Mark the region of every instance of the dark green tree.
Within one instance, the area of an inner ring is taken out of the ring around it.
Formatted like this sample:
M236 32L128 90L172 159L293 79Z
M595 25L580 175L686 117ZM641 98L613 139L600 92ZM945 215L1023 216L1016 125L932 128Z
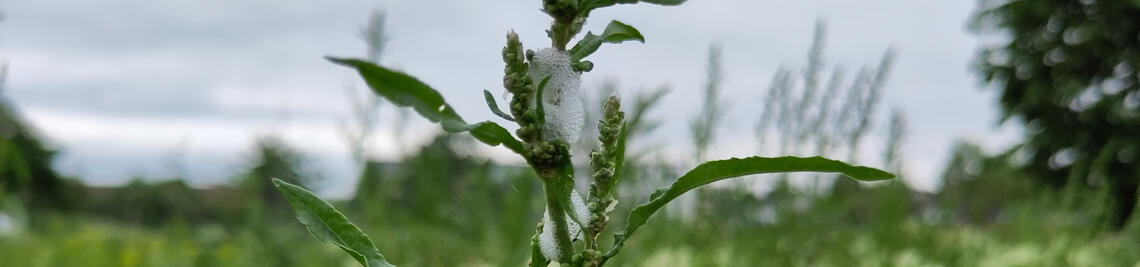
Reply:
M73 208L76 201L78 187L74 181L66 179L57 173L51 166L55 153L44 144L40 139L37 132L21 116L11 103L0 97L0 200L7 194L16 195L34 211L53 210L67 210ZM3 84L7 66L0 65L0 93L3 93Z
M178 179L159 181L147 181L141 178L137 178L122 187L108 188L90 188L82 206L84 211L97 216L122 222L157 227L165 224L178 222L201 223L215 221L218 217L214 216L216 212L201 195L192 188L182 179Z
M976 60L985 82L999 90L1004 123L1013 119L1027 127L1023 150L1029 156L1024 168L1039 181L1055 189L1066 187L1079 187L1085 192L1092 192L1094 187L1106 187L1111 193L1107 203L1110 225L1117 229L1123 228L1135 210L1140 167L1136 159L1140 146L1140 86L1136 70L1140 65L1140 3L1133 1L1039 1L1013 0L994 3L983 0L977 15L975 29L987 40L998 40L983 47Z

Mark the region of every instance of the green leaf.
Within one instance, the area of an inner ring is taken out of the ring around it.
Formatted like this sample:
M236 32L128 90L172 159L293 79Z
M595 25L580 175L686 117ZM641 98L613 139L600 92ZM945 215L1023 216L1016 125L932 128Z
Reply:
M305 189L274 178L273 183L289 202L297 215L297 219L304 225L314 237L321 241L337 245L366 267L378 267L395 266L387 261L375 246L371 239L330 204Z
M564 207L564 211L573 222L577 224L583 228L585 228L587 224L587 218L580 217L579 214L589 212L584 210L579 210L579 206L573 205L572 198L575 197L582 199L581 195L576 195L572 188L569 190L565 190L565 193L561 195L560 202L563 207Z
M580 226L585 227L587 218L583 218L578 216L580 212L575 205L572 204L572 197L582 198L580 195L574 196L574 169L570 161L566 161L564 165L559 170L559 179L552 179L551 182L547 184L555 189L553 192L555 195L562 209L572 221Z
M617 0L580 0L579 5L584 12L588 12L594 9L604 7L611 6L617 4L634 4L641 2L660 5L671 6L679 5L687 1L685 0Z
M628 134L628 124L623 123L619 133L617 142L615 145L616 149L615 158L614 174L612 179L614 180L613 184L609 186L609 190L612 191L617 185L621 180L621 174L624 164L627 145L626 146ZM606 192L607 195L611 192Z
M572 62L578 62L596 51L600 47L602 43L611 43L615 44L627 41L636 40L645 43L644 38L638 30L631 26L615 20L608 24L602 35L595 35L589 31L569 52Z
M649 3L653 4L662 5L667 5L671 6L675 5L679 5L687 1L688 0L641 0L641 2Z
M568 225L572 221L580 226L584 226L584 220L578 216L573 204L571 202L570 198L573 191L573 166L569 160L565 160L556 170L557 174L550 177L544 177L543 182L543 188L546 194L546 204L547 208L550 213L550 220L543 223L551 224L553 231L551 234L554 238L556 246L560 252L562 259L548 259L554 261L562 261L564 262L569 260L573 249L569 239L569 232L563 232L558 225L561 223L568 224L565 230L569 230Z
M623 244L625 239L632 235L636 230L647 222L648 218L670 201L687 192L697 187L721 180L755 174L795 172L820 172L841 173L857 180L869 181L891 179L894 175L884 171L868 167L854 166L842 162L819 157L804 158L798 157L780 157L776 158L754 157L740 159L736 158L707 162L698 166L679 178L667 187L659 189L652 194L648 202L636 207L629 213L627 225L623 232L615 235L615 242L614 247L608 255L612 255Z
M516 121L513 117L506 113L500 110L493 95L488 91L484 89L484 96L489 108L492 112L494 114L506 120L511 121Z
M544 183L544 189L546 196L546 204L547 210L550 214L549 220L544 222L544 224L550 224L552 232L550 233L553 238L556 250L560 258L551 258L550 261L564 261L569 259L569 255L572 251L572 247L569 232L569 224L574 218L567 219L568 214L573 214L569 210L568 198L562 198L569 196L569 190L561 188L560 183L548 181Z
M443 98L437 91L412 76L391 70L363 60L327 57L327 59L337 64L355 68L366 82L376 93L399 106L412 108L419 114L430 121L440 123L444 131L451 133L467 132L480 141L492 146L502 145L521 155L527 155L522 143L516 139L504 128L492 122L482 122L474 124L467 124Z
M541 228L538 228L539 233L535 233L532 238L530 246L531 256L529 267L544 267L548 266L549 262L542 253L539 244L539 237L541 233Z
M549 81L552 77L552 75L548 75L537 85L536 92L535 111L536 109L537 125L545 125L545 112L543 99L546 86Z
M493 146L503 145L504 146L520 155L526 155L527 152L520 141L514 138L509 131L495 123L487 121L471 125L465 130L471 135L478 140L486 144ZM457 133L462 131L452 132L453 133Z

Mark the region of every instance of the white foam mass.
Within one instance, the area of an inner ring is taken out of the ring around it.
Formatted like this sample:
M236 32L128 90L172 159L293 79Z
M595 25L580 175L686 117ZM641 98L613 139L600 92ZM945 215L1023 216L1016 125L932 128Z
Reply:
M536 52L530 62L529 75L537 84L548 76L551 77L544 90L543 101L545 116L544 130L541 137L546 141L560 139L572 144L578 140L585 122L582 95L580 88L581 82L581 73L574 71L570 64L570 57L566 51L561 51L551 48L547 48Z
M554 230L548 208L544 213L543 220L543 229L539 239L539 246L542 253L547 259L556 260L561 257L556 246L556 242L553 234ZM588 217L588 210L583 200L576 190L571 192L571 206L569 212L575 212L580 219L586 220ZM576 240L580 238L582 233L581 227L576 223L567 214L566 218L570 240Z

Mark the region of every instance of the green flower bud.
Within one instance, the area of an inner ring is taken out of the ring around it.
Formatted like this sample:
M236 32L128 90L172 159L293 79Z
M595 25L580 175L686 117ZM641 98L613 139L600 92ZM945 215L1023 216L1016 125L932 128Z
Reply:
M620 111L620 98L615 95L611 95L603 105L604 120L599 121L599 139L602 143L604 148L608 150L615 145L620 133L624 120L624 112ZM607 155L611 157L614 155Z
M575 71L582 72L588 72L592 70L594 66L592 62L588 61L582 61L580 62L574 63L573 62L572 67Z
M544 11L556 20L563 20L568 21L573 20L573 18L577 16L577 0L544 0L543 3Z

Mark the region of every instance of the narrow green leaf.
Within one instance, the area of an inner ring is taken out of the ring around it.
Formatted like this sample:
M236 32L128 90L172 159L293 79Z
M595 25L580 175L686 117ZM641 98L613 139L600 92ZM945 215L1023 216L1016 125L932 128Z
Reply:
M573 183L562 181L568 177L560 175L555 177L546 177L551 179L544 179L543 185L546 196L546 204L550 220L543 222L551 225L550 230L554 231L549 234L553 237L555 247L560 258L549 260L564 262L568 261L573 250L570 238L569 225L573 219L567 220L567 216L575 213L570 209L569 196L571 188L565 185Z
M538 228L539 232L535 234L532 238L530 246L531 258L528 266L533 267L543 267L548 266L549 262L542 253L539 244L539 237L542 228Z
M586 210L581 210L586 207L581 207L574 205L571 198L576 197L580 199L582 198L581 195L577 195L573 189L565 191L564 197L560 198L560 201L564 208L564 210L572 221L582 227L586 227L588 218L584 218L578 215L583 214L588 214Z
M536 99L535 104L536 116L538 121L537 125L545 125L545 113L543 101L544 94L546 86L550 79L551 79L552 75L548 75L537 85L536 92Z
M585 13L594 9L604 7L611 6L617 4L635 4L640 2L668 6L672 6L679 5L687 1L685 0L617 0L580 0L579 5Z
M511 121L516 121L513 117L506 113L500 110L493 95L488 91L484 90L485 101L487 102L488 106L492 113L506 120Z
M504 146L520 155L526 155L526 151L521 142L514 138L509 131L495 123L487 121L478 123L469 126L466 131L476 139L486 144L493 146L503 145Z
M707 162L695 168L679 178L667 187L659 189L652 194L648 202L636 207L629 213L627 225L623 232L615 235L615 245L610 252L616 252L628 237L632 235L636 230L647 222L648 218L670 201L687 192L697 187L721 180L754 174L796 172L820 172L841 173L854 179L866 181L892 179L894 175L884 171L868 167L854 166L842 162L819 157L804 158L798 157L780 157L776 158L754 157L740 159L736 158Z
M636 28L615 20L608 24L602 35L606 43L620 43L626 41L636 40L643 43L645 42L644 38Z
M326 57L332 62L356 69L368 85L377 93L396 105L404 107L411 107L419 114L430 121L440 123L444 131L451 133L467 132L484 143L494 146L502 145L521 155L527 154L521 142L515 138L504 128L492 122L482 122L474 124L467 124L443 98L437 91L412 76L391 70L363 60Z
M641 0L641 2L649 3L653 4L662 5L667 5L671 6L675 5L679 5L687 1L688 0Z
M554 179L547 184L555 189L553 192L557 198L559 203L562 207L562 209L571 220L572 221L580 226L584 226L587 218L583 218L578 215L581 213L586 213L585 211L579 210L577 206L573 205L571 198L576 197L581 198L581 195L573 196L574 192L574 169L570 162L571 161L566 161L564 166L559 169L560 175L558 179Z
M304 225L314 237L321 241L337 245L366 267L380 267L395 266L387 261L375 246L372 240L355 225L350 222L344 215L335 209L332 205L305 189L274 178L273 183L289 202L297 215L297 219Z
M571 57L571 60L575 62L581 60L585 58L597 50L601 45L604 40L604 38L600 36L596 35L591 32L587 32L585 36L573 47L568 51Z
M608 24L602 35L595 35L589 31L569 52L572 62L577 62L585 58L596 51L600 47L602 43L610 43L617 44L622 42L635 40L644 43L644 38L636 28L615 20Z
M608 187L611 192L616 187L621 180L621 174L624 164L627 145L626 145L628 133L627 131L628 129L627 124L623 123L619 133L617 143L615 144L616 148L615 159L615 170L613 176L612 176L614 180L613 184ZM610 194L610 191L605 193Z
M573 248L569 224L585 225L582 216L578 216L579 212L585 213L583 209L577 209L571 199L573 192L573 167L568 158L553 170L556 174L549 176L543 176L543 189L545 193L546 206L549 217L544 216L544 225L550 228L539 230L542 235L550 235L554 242L554 246L558 252L559 258L548 258L552 261L566 262L571 259ZM552 231L547 234L544 230Z

